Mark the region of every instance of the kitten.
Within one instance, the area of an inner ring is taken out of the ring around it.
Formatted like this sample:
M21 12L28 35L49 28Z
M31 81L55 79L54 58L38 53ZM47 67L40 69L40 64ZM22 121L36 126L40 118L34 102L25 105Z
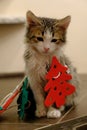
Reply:
M36 112L35 112L37 117L42 117L46 116L49 118L57 118L61 116L61 108L59 109L55 108L52 106L48 108L47 109L44 105L45 93L43 89L46 83L46 81L45 76L50 65L51 65L53 55L54 56L56 56L60 62L61 63L68 66L71 76L72 74L72 79L70 82L74 85L76 86L76 92L66 98L66 106L71 105L73 105L78 89L78 83L77 74L74 67L72 65L68 58L65 56L62 50L63 47L66 43L66 32L72 17L68 16L62 19L55 19L40 17L35 16L31 11L28 11L26 15L27 21L27 25L26 30L27 30L25 39L26 45L26 49L24 55L25 65L26 75L28 76L31 89L32 89L35 98L36 104ZM61 107L64 108L64 107L65 106Z

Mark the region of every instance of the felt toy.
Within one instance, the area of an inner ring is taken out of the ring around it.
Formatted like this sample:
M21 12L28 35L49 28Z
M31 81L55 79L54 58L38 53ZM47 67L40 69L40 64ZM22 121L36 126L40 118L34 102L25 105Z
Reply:
M21 89L22 93L21 103L20 107L19 116L22 120L24 117L24 112L26 103L27 105L28 99L28 93L27 88L28 84L28 80L27 77L23 83L22 90Z
M1 114L7 110L8 109L9 109L10 104L11 104L17 95L19 94L18 101L17 99L18 108L18 112L20 119L24 119L25 115L29 118L34 117L36 108L36 105L33 94L29 86L28 79L27 77L23 77L25 78L19 83L21 84L18 84L14 90L10 93L4 97L4 98L0 103L0 114Z
M47 96L45 100L45 106L48 107L54 104L56 104L57 107L59 107L65 104L66 95L67 96L73 94L75 91L75 87L71 84L69 82L70 79L72 79L72 76L68 73L67 72L68 68L67 67L62 65L63 64L60 64L56 57L53 57L52 62L52 64L49 72L47 73L46 78L48 81L48 82L45 87L44 89L46 93L47 91Z
M25 118L29 119L35 117L36 104L35 101L32 90L31 91L28 81L28 79L27 76L23 83L23 86L22 86L20 94L17 100L18 108L18 114L21 120L22 119L27 119Z

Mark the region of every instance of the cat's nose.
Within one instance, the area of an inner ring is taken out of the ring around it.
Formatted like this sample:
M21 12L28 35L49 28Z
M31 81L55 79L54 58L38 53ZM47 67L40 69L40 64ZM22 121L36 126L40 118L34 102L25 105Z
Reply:
M49 48L45 48L44 46L44 51L47 52L49 51Z

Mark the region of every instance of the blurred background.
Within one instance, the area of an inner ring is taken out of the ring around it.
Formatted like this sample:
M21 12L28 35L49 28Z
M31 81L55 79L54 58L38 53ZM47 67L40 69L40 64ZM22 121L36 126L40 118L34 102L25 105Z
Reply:
M67 36L67 44L65 48L64 49L68 57L70 57L71 61L72 61L74 66L76 66L78 73L87 73L87 0L0 0L0 74L15 73L19 73L24 72L24 63L23 59L24 47L24 43L25 25L26 11L30 10L38 16L43 16L47 17L58 18L58 19L64 17L68 15L71 15L72 18L71 23L68 29Z

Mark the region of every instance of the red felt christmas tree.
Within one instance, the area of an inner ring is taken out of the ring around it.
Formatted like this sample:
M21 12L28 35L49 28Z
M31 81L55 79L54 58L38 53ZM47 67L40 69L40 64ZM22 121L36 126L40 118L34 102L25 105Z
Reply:
M52 62L52 64L49 72L47 73L46 78L48 80L49 80L44 89L47 93L47 96L45 100L45 106L48 107L52 105L52 104L56 104L57 107L59 107L65 104L66 96L70 95L75 92L75 87L71 84L69 82L70 79L71 81L72 77L69 73L67 73L68 68L59 63L59 62L56 57L53 57Z

